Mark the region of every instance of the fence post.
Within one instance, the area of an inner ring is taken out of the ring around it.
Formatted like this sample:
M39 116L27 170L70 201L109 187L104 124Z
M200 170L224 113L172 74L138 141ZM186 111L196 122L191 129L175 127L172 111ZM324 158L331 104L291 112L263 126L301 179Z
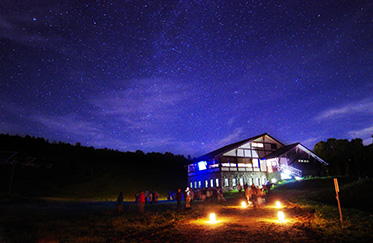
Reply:
M334 182L336 194L336 199L337 199L339 211L341 224L341 225L343 229L343 221L341 208L340 204L339 193L339 189L338 182L337 178L334 178Z

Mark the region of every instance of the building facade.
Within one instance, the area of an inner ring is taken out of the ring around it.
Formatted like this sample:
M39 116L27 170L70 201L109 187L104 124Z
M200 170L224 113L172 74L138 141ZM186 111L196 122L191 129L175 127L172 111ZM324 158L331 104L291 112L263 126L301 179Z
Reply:
M188 186L195 189L214 187L221 187L223 191L228 191L237 189L238 185L253 184L260 187L269 181L273 183L279 180L293 177L316 176L323 175L323 166L327 163L303 145L299 143L289 145L285 145L266 133L228 145L198 158L187 166L188 172Z

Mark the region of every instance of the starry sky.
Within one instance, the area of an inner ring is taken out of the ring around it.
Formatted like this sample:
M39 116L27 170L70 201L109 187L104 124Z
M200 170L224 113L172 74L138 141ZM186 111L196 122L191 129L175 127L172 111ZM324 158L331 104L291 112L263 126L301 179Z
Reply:
M0 0L0 113L1 117L0 132L14 135L42 137L49 140L124 151L168 152L196 157L226 145L267 132L272 136L285 144L299 142L312 149L317 142L333 138L362 138L365 144L372 144L373 124L372 34L373 1L289 0L215 1L207 0L191 1L177 0L68 1L58 0L20 1Z

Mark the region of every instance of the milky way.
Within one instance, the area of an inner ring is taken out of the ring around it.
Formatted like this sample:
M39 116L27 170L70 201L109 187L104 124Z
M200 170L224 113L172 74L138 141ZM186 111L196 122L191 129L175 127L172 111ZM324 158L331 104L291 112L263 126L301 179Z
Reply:
M27 135L75 144L128 151L161 152L198 156L225 145L266 132L286 144L300 142L312 149L316 143L331 137L350 139L360 137L366 145L372 143L373 125L372 35L372 1L207 1L50 1L0 1L1 114L0 133Z

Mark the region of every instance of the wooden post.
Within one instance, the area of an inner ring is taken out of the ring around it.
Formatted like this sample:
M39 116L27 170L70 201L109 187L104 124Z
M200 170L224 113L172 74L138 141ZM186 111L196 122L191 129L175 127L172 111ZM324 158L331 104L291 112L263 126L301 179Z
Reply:
M336 197L338 204L339 211L341 224L341 225L343 229L343 221L341 208L340 204L339 193L339 188L337 178L334 178L334 182L336 193Z

